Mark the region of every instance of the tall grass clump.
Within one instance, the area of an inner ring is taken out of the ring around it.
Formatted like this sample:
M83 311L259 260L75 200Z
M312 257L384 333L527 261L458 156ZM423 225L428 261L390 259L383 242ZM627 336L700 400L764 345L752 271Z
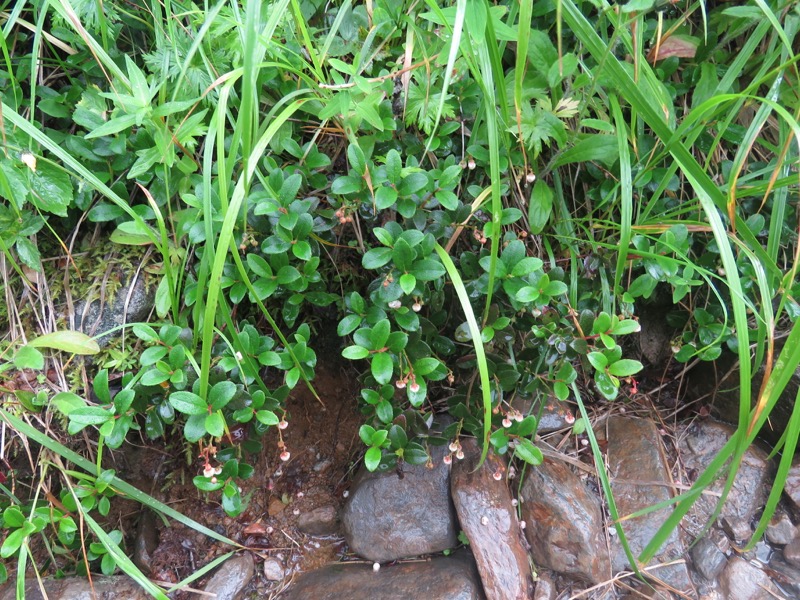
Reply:
M706 487L722 474L727 478L722 504L744 453L763 428L800 360L796 319L798 114L796 36L800 20L795 7L757 1L741 6L690 4L504 1L351 2L224 0L212 3L54 0L16 4L2 15L2 154L0 158L0 262L7 306L0 314L0 409L12 459L28 470L23 491L0 487L6 537L0 556L15 560L20 582L36 563L31 544L79 572L124 570L159 598L166 593L147 581L121 552L118 535L102 523L114 495L122 493L211 537L222 538L120 480L104 458L134 440L184 444L205 467L192 481L234 517L248 504L236 482L254 475L251 457L267 449L286 461L292 453L280 432L287 424L286 400L298 384L309 388L325 411L325 398L314 387L318 343L332 317L346 357L360 373L364 463L371 470L426 463L430 446L475 435L484 447L535 466L543 459L535 440L539 413L520 414L519 403L545 395L578 403L613 519L619 522L599 446L591 431L592 407L631 398L642 365L626 342L654 294L670 297L676 363L711 362L727 351L739 358L740 396L737 433L690 489L672 500L673 513L640 556L635 557L617 528L632 565L649 560ZM120 323L113 352L68 323L56 309L65 293L49 265L81 273L78 257L99 240L122 253L144 248L156 306L148 322ZM776 451L781 456L776 483L752 545L773 513L796 447L800 421L797 404ZM10 384L25 370L41 376L29 390ZM443 431L430 428L436 412L454 417ZM753 398L749 381L760 368L765 382ZM41 484L47 471L58 474L46 494ZM233 428L247 432L243 441L233 442Z

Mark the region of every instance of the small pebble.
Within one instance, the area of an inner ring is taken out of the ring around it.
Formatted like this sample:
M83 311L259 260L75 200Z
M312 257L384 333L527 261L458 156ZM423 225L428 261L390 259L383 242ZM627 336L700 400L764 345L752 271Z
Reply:
M279 560L275 558L267 558L264 563L264 574L267 580L272 581L278 581L284 578L284 570L283 566Z

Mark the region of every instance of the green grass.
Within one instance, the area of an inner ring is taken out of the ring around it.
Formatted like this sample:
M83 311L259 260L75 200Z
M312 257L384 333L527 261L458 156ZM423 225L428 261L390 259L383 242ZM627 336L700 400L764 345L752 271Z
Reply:
M513 397L550 393L577 402L586 422L593 396L616 402L640 366L622 341L656 285L675 294L681 362L734 351L739 362L740 396L736 434L689 490L672 498L673 513L639 557L633 555L620 526L600 447L589 437L603 492L632 567L650 560L705 488L721 475L727 478L718 513L744 454L766 422L797 367L796 230L799 115L795 4L621 6L561 0L549 7L524 1L381 2L332 5L294 0L130 5L111 1L98 6L57 0L38 12L19 2L2 18L2 129L5 151L0 167L0 248L8 265L4 284L18 292L28 271L40 268L43 239L62 247L85 221L120 242L152 246L160 264L154 328L170 324L193 331L192 341L180 348L167 329L127 341L132 356L169 347L159 364L139 363L124 381L128 391L165 373L163 396L143 395L130 415L140 423L161 401L187 411L164 435L220 442L219 429L260 419L271 427L290 389L302 381L325 406L313 385L315 307L331 306L362 372L364 420L372 429L370 466L422 461L426 434L407 415L427 417L450 381L462 402L451 402L456 424L447 435L474 435L483 441L482 461L490 449L534 463L535 424L499 425ZM95 477L101 473L102 451L94 464L29 425L23 418L33 407L4 391L2 417L19 433ZM778 501L800 433L796 400L790 421L774 453L779 463L775 485L750 547L759 539ZM691 36L697 56L653 61L650 53L677 35ZM257 408L233 410L217 369ZM119 548L87 510L91 533L115 556ZM16 364L24 360L22 335L0 348ZM114 487L150 507L155 501L115 479ZM199 382L190 389L175 364L181 355ZM763 365L766 382L753 398L749 380ZM119 555L119 568L148 586L136 568ZM36 172L20 160L30 150L43 168ZM31 565L26 550L17 557L20 575ZM3 506L23 506L28 499L5 497ZM37 407L67 424L73 416ZM776 357L775 339L790 336ZM111 432L100 430L100 449ZM346 288L339 274L350 267ZM204 403L210 419L197 418Z

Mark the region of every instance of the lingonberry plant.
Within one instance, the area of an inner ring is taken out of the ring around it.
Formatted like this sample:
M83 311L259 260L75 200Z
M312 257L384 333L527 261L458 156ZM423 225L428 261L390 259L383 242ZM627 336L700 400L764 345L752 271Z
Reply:
M0 245L6 302L0 305L0 359L3 418L35 417L96 442L96 473L63 472L63 506L49 511L40 497L19 498L3 489L4 558L26 551L26 540L38 533L72 552L75 511L106 513L119 483L103 459L135 438L184 442L201 467L191 480L233 517L248 505L236 482L254 474L248 462L272 427L276 459L288 461L286 400L298 385L312 388L324 323L334 321L344 355L360 373L365 465L371 470L428 462L430 444L448 445L447 461L463 457L462 435L533 465L542 459L535 442L538 423L537 397L551 395L561 402L581 401L585 393L609 403L625 396L642 366L625 340L640 329L636 314L659 291L670 298L676 360L713 360L728 348L749 366L751 343L760 361L780 322L788 327L796 318L793 204L797 96L784 72L795 68L786 38L797 31L795 15L784 32L759 13L715 5L702 18L642 2L610 10L596 2L534 6L530 0L327 3L316 0L230 0L205 9L181 0L152 7L110 0L100 3L60 1L19 5L5 16L1 80L4 152L0 156ZM155 309L147 322L125 324L119 344L105 351L33 297L70 301L55 283L99 238L116 247L146 247L145 274ZM106 573L119 553L120 536L98 532L89 554ZM55 352L98 356L94 364L63 370ZM749 35L744 54L727 49L733 33ZM769 414L770 397L754 415L748 437ZM705 41L675 32L702 25ZM449 413L443 428L432 428L435 413ZM53 394L47 381L74 384ZM646 55L640 41L658 40Z

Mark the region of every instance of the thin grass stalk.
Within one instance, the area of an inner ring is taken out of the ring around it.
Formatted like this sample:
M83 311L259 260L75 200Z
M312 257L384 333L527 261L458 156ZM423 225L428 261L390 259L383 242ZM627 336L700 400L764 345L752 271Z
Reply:
M740 337L739 344L740 376L742 382L749 382L751 371L747 333L747 317L743 291L734 255L727 237L727 232L716 208L725 204L722 194L683 144L675 142L670 149L672 156L676 160L698 196L701 205L709 221L718 246L731 297L735 326ZM618 90L631 105L637 108L643 119L651 128L656 136L664 142L672 137L670 129L663 117L653 107L614 56L608 55L606 48L585 16L571 0L563 0L565 19L577 37L597 60L606 58L605 66L618 85ZM748 411L750 404L750 385L741 385L740 390L740 413L736 455L732 462L736 465L745 451L743 429L746 425ZM646 563L652 558L677 524L668 519L641 554L640 559Z
M631 160L626 132L626 126L618 99L614 94L609 94L609 102L616 132L619 152L620 178L619 186L621 191L620 204L619 243L617 253L617 262L614 274L613 291L611 295L615 302L620 288L620 284L626 267L631 234L633 195Z
M633 554L621 524L621 519L617 509L602 452L596 439L588 413L584 404L577 384L573 381L571 388L582 418L586 426L585 431L589 441L595 463L595 469L608 505L609 513L618 538L633 571L641 577L639 566Z
M134 487L123 480L115 476L111 484L113 488L137 502L169 517L196 531L221 542L239 548L240 544L204 526ZM87 472L97 474L96 465L58 442L16 416L0 407L0 418L18 432Z
M282 125L300 108L305 101L301 99L295 101L274 118L264 133L252 149L250 160L247 163L247 171L242 173L233 191L230 203L226 212L218 238L208 281L208 289L204 313L202 346L201 353L199 395L205 399L207 393L213 340L213 330L215 323L215 317L221 291L221 278L228 251L235 242L233 232L240 212L245 201L245 191L255 171L258 159L264 152L271 139ZM237 255L235 250L231 253Z
M110 537L100 525L93 519L89 513L81 508L80 499L76 497L75 501L79 508L83 514L83 518L90 528L100 541L108 553L113 557L116 564L126 575L130 577L141 587L158 600L169 600L164 591L149 580L133 562L119 547Z
M434 247L442 262L452 282L466 319L475 351L481 384L483 407L483 435L481 456L477 468L483 464L488 452L492 413L491 384L486 356L481 334L481 329L475 317L469 297L458 270L448 253L437 243Z

